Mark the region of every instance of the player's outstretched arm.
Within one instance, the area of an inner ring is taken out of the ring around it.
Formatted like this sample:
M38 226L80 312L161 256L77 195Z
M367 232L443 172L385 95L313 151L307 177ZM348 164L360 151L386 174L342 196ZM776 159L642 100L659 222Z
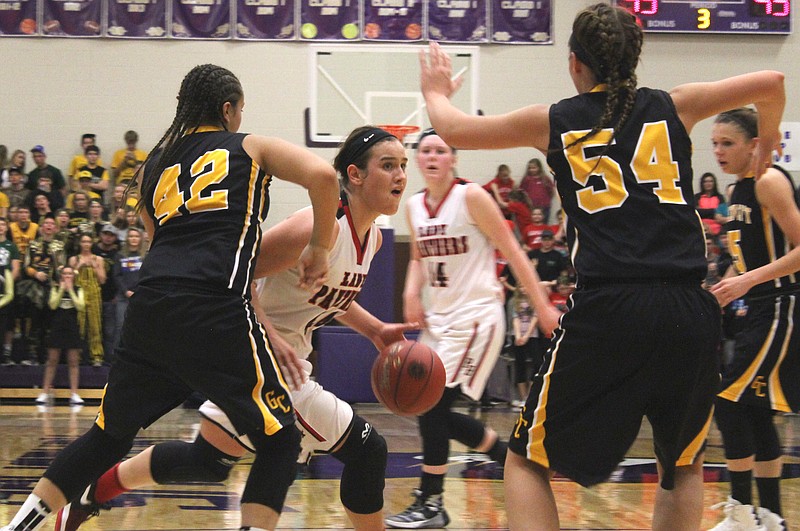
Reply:
M372 342L379 351L391 344L405 339L404 334L406 332L420 328L420 323L416 322L392 323L387 323L382 321L373 315L356 302L352 302L346 313L339 317L338 320L372 341Z

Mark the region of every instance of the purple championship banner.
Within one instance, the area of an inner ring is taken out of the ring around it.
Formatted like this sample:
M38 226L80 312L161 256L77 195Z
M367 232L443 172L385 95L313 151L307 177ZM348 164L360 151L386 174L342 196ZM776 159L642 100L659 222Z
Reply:
M300 36L301 40L318 41L354 41L360 38L360 7L363 3L358 0L300 0Z
M190 39L229 39L231 35L231 6L229 0L173 0L173 6L171 36L175 38Z
M106 36L114 38L165 38L167 34L166 0L107 0L108 4L106 27Z
M456 0L447 2L429 2L428 7L428 14L427 35L429 40L433 41L459 43L483 43L488 42L488 0Z
M237 10L237 20L235 38L240 39L263 40L290 40L296 38L295 23L295 0L237 0L236 6Z
M616 4L624 7L637 16L645 32L676 33L738 33L761 34L791 34L791 0L723 0L712 2L689 2L678 0L617 0Z
M367 41L417 42L423 39L423 9L425 2L418 0L364 0L364 27L363 38Z
M492 25L491 42L506 44L552 44L552 11L551 0L494 0L492 4Z
M32 36L37 34L37 14L36 12L37 4L36 0L0 0L0 36Z
M101 0L43 0L43 13L42 34L46 36L77 37L100 37L101 25Z

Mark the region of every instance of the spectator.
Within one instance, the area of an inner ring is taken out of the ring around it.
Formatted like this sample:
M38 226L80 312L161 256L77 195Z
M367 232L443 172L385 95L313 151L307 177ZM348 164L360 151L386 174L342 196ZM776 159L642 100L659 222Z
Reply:
M103 228L108 222L104 206L99 199L91 199L89 206L89 223L91 223L93 238L98 239Z
M8 199L9 206L17 207L23 204L28 205L28 199L32 192L25 187L23 181L23 174L21 169L17 167L12 167L8 169L8 186L3 186L2 191Z
M36 145L31 150L32 157L36 166L28 175L26 187L31 190L37 190L39 178L42 173L46 173L50 176L52 183L52 190L56 191L62 195L62 201L68 192L68 187L65 179L60 169L47 163L47 158L43 145ZM54 209L60 208L62 206L54 206Z
M64 265L65 259L63 245L54 239L56 224L52 213L43 218L39 231L39 237L29 243L25 255L23 267L24 277L17 285L21 311L19 318L25 318L26 328L22 334L28 340L27 347L28 359L23 361L23 364L38 364L44 357L43 353L45 335L48 327L49 310L47 304L49 290L56 268Z
M73 233L70 231L69 224L70 219L68 209L62 208L55 212L56 228L56 232L54 239L61 242L63 244L66 256L70 257L77 253L77 250L74 241Z
M509 195L516 185L510 175L510 169L505 163L498 166L496 176L490 181L483 186L492 196L498 204L506 218L510 220L511 214L508 208Z
M138 167L143 163L147 156L146 152L137 148L138 139L138 135L136 131L130 130L125 133L124 140L127 148L116 151L113 157L111 166L112 174L115 183L127 184L133 177Z
M83 171L87 171L91 174L91 179L89 183L89 190L99 195L105 204L105 192L109 187L109 177L107 169L98 163L99 159L100 151L99 147L93 145L86 148L85 154L87 163L79 168L79 175L83 175Z
M0 174L0 184L3 188L7 188L10 183L10 168L18 168L23 176L23 184L25 180L25 174L26 156L24 151L18 149L13 152L11 157L9 166L3 168Z
M695 196L695 206L702 220L712 237L716 238L720 231L722 224L727 223L727 217L717 210L726 204L725 198L719 193L716 176L710 172L705 172L700 179L700 191Z
M34 240L37 236L39 228L38 224L31 222L30 211L28 205L20 205L17 209L16 214L17 220L10 224L11 236L21 255L25 255L30 242Z
M3 333L3 351L2 355L3 365L9 365L14 363L12 356L13 325L14 317L13 310L14 286L15 280L19 278L21 266L21 256L15 244L8 238L9 228L8 221L4 218L0 218L0 329Z
M519 409L524 405L530 389L532 379L542 362L543 356L537 325L538 319L523 287L520 286L512 299L512 319L513 341L512 351L514 355L515 365L515 383L519 398L511 402L512 406Z
M3 170L8 168L10 164L10 161L8 157L8 149L6 145L0 144L0 172Z
M87 165L87 160L85 154L86 149L90 146L95 145L96 135L91 133L84 133L81 138L81 145L79 154L75 155L70 164L69 177L74 180L81 167ZM103 166L103 161L99 157L96 164ZM76 183L73 181L73 188L75 188Z
M31 219L33 223L41 224L41 220L48 214L52 214L49 200L46 194L42 193L38 193L33 196L33 206L30 210Z
M93 199L96 199L102 201L102 196L91 189L92 175L90 171L80 171L77 177L77 189L69 195L66 200L66 207L71 210L75 210L78 208L74 203L75 194L82 193L86 195L86 207L88 210L88 202Z
M127 209L136 207L138 199L138 195L136 194L134 189L128 190L126 195L126 185L122 184L117 184L114 188L112 197L109 206L109 212L113 213L122 208Z
M529 250L538 249L541 245L541 236L544 231L548 230L555 234L558 230L558 226L550 225L546 224L544 210L540 207L533 207L531 211L531 223L526 227L522 237L525 245Z
M116 229L111 223L106 223L101 230L99 239L92 247L92 253L104 260L105 270L108 274L106 282L101 286L102 312L102 328L103 345L107 362L113 362L113 346L117 328L116 319L117 284L113 272L119 257L119 242Z
M520 237L525 234L527 227L533 223L531 214L532 206L530 200L525 192L520 189L514 189L509 194L508 209L515 224L517 232Z
M89 195L83 191L77 191L72 193L68 199L68 203L67 208L70 209L70 221L69 226L75 236L82 231L81 227L89 225L90 214L89 209Z
M568 275L569 265L567 258L561 253L554 249L554 234L552 230L546 228L541 235L541 244L539 248L532 250L529 256L536 266L536 270L543 284L549 286L549 290L552 291L559 277L563 275Z
M80 335L77 316L79 311L83 310L85 305L82 289L75 285L75 272L70 266L61 267L56 279L57 283L52 286L49 295L49 307L52 312L49 330L46 340L47 352L47 361L44 371L42 392L35 401L40 404L53 404L52 386L62 350L67 349L68 376L71 395L69 401L71 405L82 405L85 401L78 395L79 379L79 367L82 342Z
M555 186L553 180L544 171L541 161L537 158L533 158L528 161L525 174L522 179L519 187L529 196L533 208L541 208L544 215L544 223L548 223L550 219L550 214L552 202L555 192Z
M78 240L79 244L79 253L69 259L69 266L78 273L76 284L83 290L85 303L84 311L78 311L78 319L81 335L88 342L89 352L92 363L95 367L101 366L104 358L102 324L102 308L101 287L106 281L106 269L103 260L92 252L93 237L89 234L81 234Z
M39 194L43 194L47 196L50 208L54 211L59 209L65 206L65 199L61 192L53 189L53 180L51 175L48 171L44 170L37 176L37 183L28 199L29 205L32 209L35 208L34 197Z
M145 253L143 245L143 231L137 227L130 227L127 231L126 241L114 266L113 274L117 288L115 330L113 343L114 349L119 342L124 318L128 304L128 300L133 294L139 281L139 272Z

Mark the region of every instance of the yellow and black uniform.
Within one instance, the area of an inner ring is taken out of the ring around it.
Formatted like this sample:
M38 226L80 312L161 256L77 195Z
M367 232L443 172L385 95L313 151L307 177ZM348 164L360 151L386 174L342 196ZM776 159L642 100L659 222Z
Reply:
M186 399L196 389L223 409L239 432L263 437L293 425L295 418L287 386L281 376L262 327L257 322L250 300L250 287L261 238L261 224L267 212L269 178L241 147L245 135L216 130L206 130L184 136L150 196L143 201L156 226L151 247L141 266L139 286L129 303L115 362L111 370L107 389L96 424L111 435L134 433Z
M747 294L748 309L742 329L735 338L735 352L731 363L724 367L722 388L719 397L727 400L783 412L797 412L800 408L800 331L796 323L800 323L800 276L793 274L755 285ZM754 177L738 180L733 190L729 210L731 221L726 225L730 252L737 272L741 274L770 263L783 256L792 248L779 226L767 210L762 208L756 197ZM777 167L791 183L791 178L783 169Z
M621 130L603 129L589 139L567 148L598 124L607 98L603 87L557 103L550 108L550 136L548 162L555 173L557 186L567 219L567 237L579 284L556 332L510 440L509 449L586 486L607 480L635 439L643 416L647 416L653 427L656 456L664 467L663 488L674 488L674 467L692 464L703 449L711 418L713 399L719 381L717 347L720 336L720 309L713 297L700 287L706 272L705 245L702 224L693 204L691 142L667 93L640 87L630 115Z

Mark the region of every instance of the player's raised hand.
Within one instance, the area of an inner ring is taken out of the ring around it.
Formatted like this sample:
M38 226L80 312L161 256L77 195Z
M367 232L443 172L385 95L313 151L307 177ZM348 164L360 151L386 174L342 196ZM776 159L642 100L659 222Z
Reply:
M431 42L427 54L424 49L420 53L420 61L421 73L420 78L421 90L424 96L432 94L442 94L448 98L459 89L463 82L463 77L459 76L453 80L452 64L449 55L435 42Z
M773 164L773 156L776 151L780 157L783 153L781 140L782 136L780 131L775 130L759 136L755 152L753 156L753 162L754 166L753 171L756 179L760 178Z

